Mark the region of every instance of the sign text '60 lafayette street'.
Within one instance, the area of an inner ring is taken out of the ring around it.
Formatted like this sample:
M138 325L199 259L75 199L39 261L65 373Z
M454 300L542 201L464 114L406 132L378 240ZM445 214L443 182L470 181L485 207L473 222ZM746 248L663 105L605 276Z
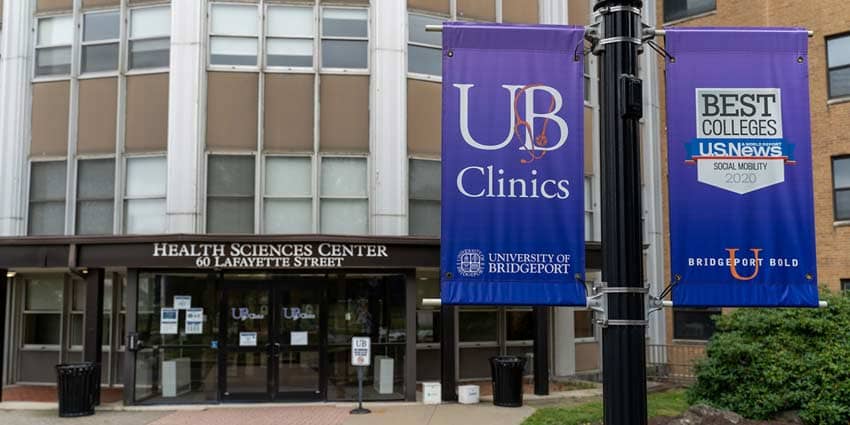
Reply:
M185 257L194 258L196 267L231 268L326 268L343 267L347 258L361 257L368 258L388 258L387 246L379 244L330 243L313 244L309 243L155 243L153 249L153 257Z

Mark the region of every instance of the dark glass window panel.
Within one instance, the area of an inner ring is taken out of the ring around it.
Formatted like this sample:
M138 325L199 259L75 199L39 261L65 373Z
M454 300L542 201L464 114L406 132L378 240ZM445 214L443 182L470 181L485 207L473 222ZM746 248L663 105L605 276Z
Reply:
M66 165L65 161L50 161L46 162L32 162L30 189L30 200L34 201L65 200Z
M506 336L508 341L528 341L534 339L534 325L533 312L529 310L522 311L508 310L506 313Z
M829 79L830 97L832 98L850 96L850 67L846 67L846 68L830 70L829 73Z
M209 197L207 201L207 233L254 233L254 197L229 198L221 197Z
M846 189L844 190L839 190L835 191L835 206L836 220L850 220L850 189Z
M82 46L82 63L81 65L83 73L94 72L112 71L117 70L118 65L119 43L112 43L108 44Z
M366 69L368 65L368 41L336 40L322 40L322 67L327 68L349 68Z
M61 314L58 313L54 314L24 314L24 334L23 343L29 345L58 345L60 340L60 330Z
M64 233L65 223L65 200L56 202L31 202L29 206L28 235L60 235Z
M441 49L435 48L425 47L414 45L409 45L408 52L408 72L432 75L438 76L442 76L442 53Z
M439 343L441 340L440 321L441 313L437 310L424 310L420 311L417 311L417 343Z
M442 34L435 32L430 32L426 31L426 25L438 25L447 20L446 18L432 17L414 14L409 14L409 40L413 42L442 46Z
M685 18L714 10L716 9L716 0L664 0L664 17L665 21L671 21Z
M593 316L592 311L586 310L575 311L574 320L574 338L593 338L595 335L595 327L592 320Z
M138 69L168 67L170 63L170 38L160 38L162 39L139 40L130 42L129 69Z
M36 54L36 65L35 76L58 75L65 75L70 74L71 60L71 46L66 47L38 48Z
M330 10L325 10L323 14L322 30L323 36L342 37L362 37L364 38L368 36L367 13L366 9L358 10L350 10L332 9ZM358 16L355 20L355 15Z
M105 159L84 160L78 161L78 199L84 200L99 199L113 199L114 195L115 169L115 160L111 158Z
M486 311L466 310L459 313L459 340L462 342L474 342L497 341L497 334L498 320L496 311Z
M267 57L267 65L270 66L302 67L312 67L313 63L312 56L284 55L275 55L269 54Z
M113 233L114 213L114 201L110 200L82 201L77 202L76 219L76 233L80 235L104 235Z
M834 188L837 189L850 188L850 157L846 157L844 158L834 158L833 161Z
M678 310L674 309L673 315L674 319L674 339L697 340L708 340L713 334L715 330L715 323L712 317L721 313L720 310L713 309L705 310Z
M83 40L84 42L115 39L119 38L119 19L120 15L118 11L113 12L99 13L91 13L84 15L84 29Z
M410 235L414 236L440 236L441 222L441 205L440 201L429 201L411 200L409 204L410 220Z
M210 155L208 163L208 194L214 196L254 196L254 175L255 163L253 155Z

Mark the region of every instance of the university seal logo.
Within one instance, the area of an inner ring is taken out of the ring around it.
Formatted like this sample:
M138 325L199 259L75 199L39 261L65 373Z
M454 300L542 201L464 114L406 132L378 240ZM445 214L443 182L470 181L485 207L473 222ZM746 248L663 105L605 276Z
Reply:
M484 262L484 258L482 252L476 249L465 249L460 251L457 257L457 269L459 274L464 277L477 277L483 274L484 268L483 264Z

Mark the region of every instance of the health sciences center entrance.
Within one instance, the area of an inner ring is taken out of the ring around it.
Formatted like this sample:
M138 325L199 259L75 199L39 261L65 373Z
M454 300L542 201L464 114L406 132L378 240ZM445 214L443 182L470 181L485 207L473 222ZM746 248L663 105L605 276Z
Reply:
M224 306L219 318L225 325L220 327L219 390L224 401L267 401L322 400L326 392L326 351L327 321L324 279L303 278L292 281L275 281L253 282L224 281L222 291Z
M154 272L128 273L128 293L137 293L136 331L130 332L135 382L132 395L126 394L133 404L152 404L222 402L348 401L356 399L356 369L350 365L350 341L353 336L372 337L374 355L386 369L380 372L391 379L389 385L366 385L364 397L373 400L405 400L408 381L405 365L407 346L407 311L408 277L403 273L362 274L344 273L310 275ZM131 288L135 276L138 288Z

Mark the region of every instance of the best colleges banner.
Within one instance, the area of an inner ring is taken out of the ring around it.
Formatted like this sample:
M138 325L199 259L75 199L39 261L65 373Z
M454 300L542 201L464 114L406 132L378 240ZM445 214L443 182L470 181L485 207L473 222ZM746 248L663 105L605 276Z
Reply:
M444 304L565 305L585 305L584 271L583 110L583 27L445 23L443 29L443 61L441 295Z
M814 225L808 75L807 32L802 29L760 28L667 28L666 47L673 59L668 59L666 76L671 260L674 306L818 306Z

